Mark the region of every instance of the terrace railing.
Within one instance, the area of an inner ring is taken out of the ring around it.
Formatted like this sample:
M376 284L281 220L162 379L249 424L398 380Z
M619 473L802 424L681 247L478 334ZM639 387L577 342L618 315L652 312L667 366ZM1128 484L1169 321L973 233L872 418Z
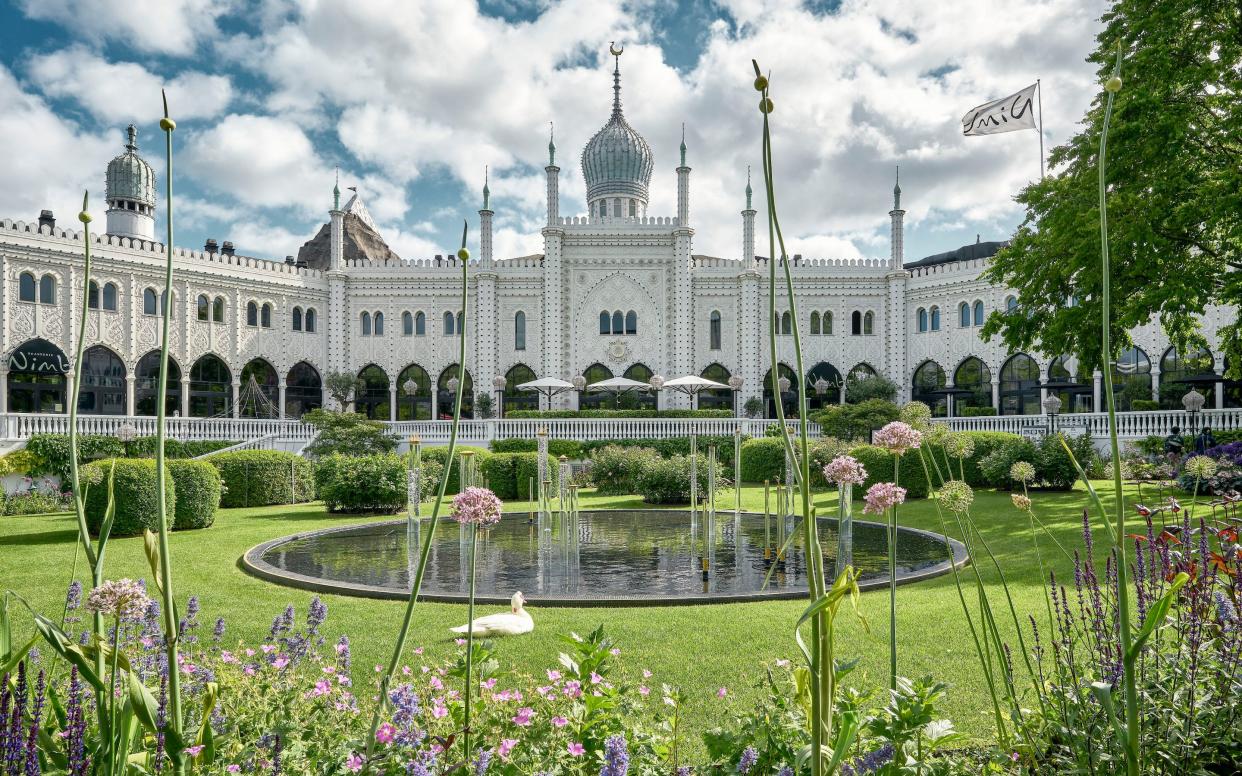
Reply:
M277 440L308 441L314 436L314 429L298 420L291 420L174 417L165 419L168 438L180 440L227 440L246 441L266 436ZM0 415L0 438L8 440L24 440L36 434L67 434L69 429L68 415L59 414L9 413ZM134 429L135 437L154 436L157 431L156 417L145 416L94 415L78 415L78 433L115 436L120 428L127 424Z
M550 439L585 441L617 439L654 439L691 436L732 436L739 427L745 436L763 436L768 427L776 424L776 420L736 418L607 418L603 419L506 419L462 421L459 428L459 441L464 444L477 444L503 439L535 439L539 429L546 429ZM450 421L401 421L388 424L395 435L404 440L410 436L417 436L425 444L447 444L450 430ZM820 430L816 424L811 424L811 434L818 437Z
M1242 429L1242 408L1203 410L1195 415L1179 410L1166 410L1117 413L1118 437L1130 439L1169 435L1176 426L1184 433L1191 433L1207 425L1216 430L1229 430ZM1050 418L1046 415L1014 415L947 418L951 427L956 430L987 431L1001 431L1028 435L1043 435L1050 427L1072 434L1088 433L1094 438L1108 437L1107 413L1066 413Z

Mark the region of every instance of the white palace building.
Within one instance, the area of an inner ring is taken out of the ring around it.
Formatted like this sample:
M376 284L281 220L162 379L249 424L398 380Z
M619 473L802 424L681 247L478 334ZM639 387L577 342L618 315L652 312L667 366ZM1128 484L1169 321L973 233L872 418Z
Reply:
M562 207L556 148L549 142L543 253L512 258L492 255L492 211L486 185L479 217L480 250L469 268L467 396L484 391L501 399L502 412L538 407L538 396L515 387L538 376L593 383L603 378L701 375L739 389L701 394L698 405L738 409L755 396L772 415L767 320L769 258L756 255L756 215L749 188L739 193L738 254L726 258L696 254L687 147L666 183L677 187L675 214L647 212L656 155L622 112L618 67L611 115L580 154L587 192L586 208ZM338 190L327 225L295 254L278 261L237 255L229 242L175 250L167 411L171 417L228 419L253 415L293 418L328 401L322 378L341 371L361 376L357 410L387 421L435 420L449 412L449 381L458 375L460 267L454 255L401 259L387 247L357 194L341 207ZM900 188L894 187L889 256L863 259L791 258L812 406L844 400L841 387L850 375L881 374L899 385L900 399L922 399L944 414L968 414L967 407L994 407L998 418L962 418L974 427L1002 428L1009 416L1039 416L1049 392L1062 398L1062 415L1100 409L1101 375L1079 369L1074 357L1053 352L1012 353L978 335L988 314L1021 305L1021 290L992 286L980 276L1002 242L981 242L906 263ZM157 181L131 129L125 149L106 170L106 233L92 234L93 278L83 297L82 233L60 226L47 210L34 222L0 220L0 352L0 398L6 439L17 439L45 416L66 413L67 383L82 305L88 306L81 412L84 416L154 416L165 248L155 237ZM1144 426L1154 433L1176 423L1192 376L1210 411L1242 406L1242 387L1208 377L1224 373L1216 331L1238 312L1217 308L1203 322L1210 350L1178 356L1155 321L1132 332L1135 345L1115 366L1122 409L1139 399L1160 401L1162 424ZM781 375L796 382L789 312L777 311ZM569 391L550 400L554 408L597 406L612 401L603 394ZM688 396L666 393L630 394L625 401L664 408L690 406Z

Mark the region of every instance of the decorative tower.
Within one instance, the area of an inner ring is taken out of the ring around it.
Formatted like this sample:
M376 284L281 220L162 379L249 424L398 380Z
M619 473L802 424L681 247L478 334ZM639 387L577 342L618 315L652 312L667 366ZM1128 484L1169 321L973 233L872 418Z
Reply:
M550 133L548 146L549 156L548 166L545 167L546 177L547 225L551 226L555 224L559 217L559 173L560 169L555 162L554 127L550 121Z
M738 326L740 332L767 332L763 324L767 316L759 311L765 308L760 298L760 278L755 261L755 211L752 206L752 191L749 165L745 193L745 208L741 213L743 220L742 251L739 278L738 311ZM761 373L761 358L762 338L742 336L738 338L738 369L748 396L762 396ZM745 399L739 400L739 410Z
M473 300L474 308L471 314L475 323L475 335L474 371L480 375L497 375L498 337L504 325L498 318L496 289L497 275L493 258L492 224L493 212L490 208L490 190L488 184L488 171L485 166L485 180L483 188L483 207L479 212L480 220L479 265L475 274L476 288Z
M889 213L891 222L890 245L891 254L890 259L891 270L902 270L904 262L904 218L905 212L901 207L900 199L901 191L899 184L899 166L893 193L894 202L893 208Z
M330 255L329 266L325 276L328 282L328 319L324 328L327 332L327 361L329 372L345 371L349 365L348 361L349 333L351 316L347 308L346 277L343 259L343 223L344 213L340 207L339 170L333 192L333 207L330 213Z
M677 225L674 229L674 260L672 276L673 290L672 368L677 375L698 374L695 359L694 271L692 252L693 231L689 224L689 177L690 169L686 164L686 150L683 125L683 138L680 147L680 165L677 169L678 189L677 199L678 207ZM688 408L693 406L690 397L670 397L670 408L681 406Z
M541 344L541 376L565 377L568 373L564 363L562 343L564 335L562 328L565 304L565 274L563 270L562 248L565 231L559 222L559 201L558 176L560 168L556 166L553 128L550 123L549 162L545 169L547 176L547 223L541 232L544 239L544 258L542 266L542 282L543 286L541 316L542 323ZM558 397L549 400L549 409L567 406L565 398Z
M490 193L488 182L489 172L485 166L485 181L483 189L483 206L479 212L480 220L480 260L483 267L490 267L493 259L492 246L492 224L494 212L489 208Z
M680 164L677 170L677 203L678 223L683 226L689 224L689 181L691 169L686 165L686 156L687 148L685 142L685 130L683 122L682 129L682 137L680 145Z
M154 210L156 202L156 183L153 168L137 153L136 128L131 124L127 130L126 151L109 162L106 174L106 222L108 234L151 241L154 241Z
M610 45L610 53L615 58L612 113L608 121L587 143L582 154L582 168L587 190L588 213L593 217L645 216L649 198L648 193L654 162L652 150L642 135L629 125L622 112L619 61L623 49Z
M755 265L755 218L756 212L753 208L752 201L751 173L748 165L747 176L747 182L745 193L746 207L741 213L743 220L743 239L741 260L744 268L753 269Z

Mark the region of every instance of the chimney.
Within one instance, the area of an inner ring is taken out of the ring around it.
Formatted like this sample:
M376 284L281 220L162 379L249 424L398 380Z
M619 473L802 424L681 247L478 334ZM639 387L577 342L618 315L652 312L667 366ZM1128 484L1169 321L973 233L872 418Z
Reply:
M295 265L295 258L291 255L287 255L285 258L285 264L290 265Z
M221 251L222 255L231 256L235 256L234 244L230 241L224 241Z
M47 226L53 228L55 227L55 219L53 211L45 209L41 211L38 219L39 227Z
M205 243L204 247L204 251L213 255L218 252L218 244L216 239L212 238L208 238Z

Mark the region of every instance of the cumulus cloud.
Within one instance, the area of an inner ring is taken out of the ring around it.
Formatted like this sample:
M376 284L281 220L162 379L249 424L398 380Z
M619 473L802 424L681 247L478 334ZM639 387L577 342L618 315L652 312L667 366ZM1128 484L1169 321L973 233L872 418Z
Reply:
M175 115L179 120L217 116L228 106L233 96L231 80L226 76L186 70L168 81L133 62L110 62L79 46L34 57L29 64L30 80L48 97L73 99L104 123L129 121L153 123L152 118L161 115L160 89L165 88Z
M181 56L192 55L199 40L212 37L218 32L216 21L234 6L233 0L19 0L22 11L30 18L56 22L71 28L95 43L111 42L145 51Z

